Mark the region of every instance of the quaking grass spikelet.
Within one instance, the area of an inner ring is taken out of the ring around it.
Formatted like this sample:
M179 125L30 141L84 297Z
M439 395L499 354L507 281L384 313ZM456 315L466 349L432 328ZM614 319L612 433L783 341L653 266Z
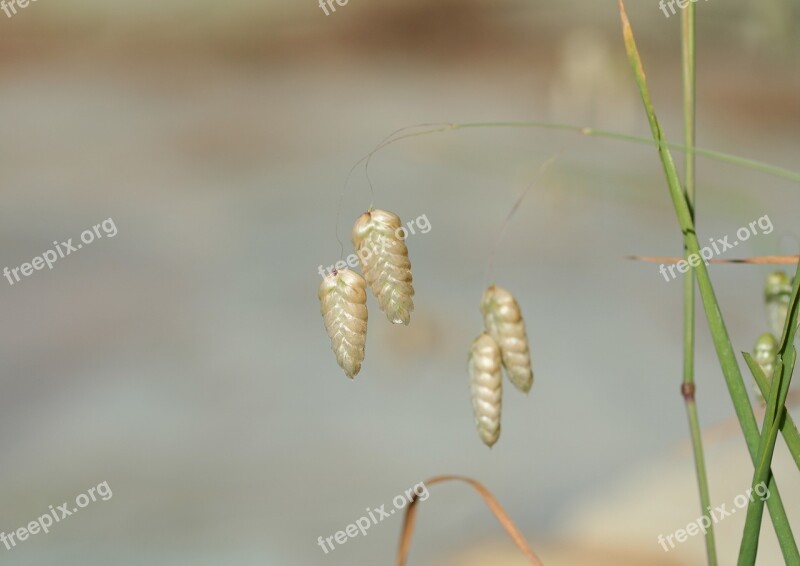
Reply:
M364 358L368 316L366 304L366 280L355 271L345 269L331 273L324 278L319 289L320 304L326 330L331 340L331 347L336 356L338 364L349 378L354 378L360 370Z
M765 286L765 299L768 322L771 333L775 336L781 336L786 319L788 315L788 309L791 297L792 287L792 280L790 276L784 272L780 271L776 271L769 274Z
M763 371L769 383L771 382L774 372L777 356L779 346L778 341L771 333L763 333L757 340L753 352L753 359ZM757 385L753 385L758 399L762 404L765 403L764 397Z
M494 339L500 348L503 364L510 380L515 387L526 394L531 388L534 380L525 326L519 306L511 293L505 289L493 284L485 290L481 300L481 311L483 315L486 330Z
M390 212L378 209L372 209L359 217L355 222L352 233L352 239L366 279L383 312L392 323L408 325L414 306L411 266L405 241L405 232L398 216Z
M472 404L477 430L483 442L490 447L494 445L499 438L501 426L502 390L502 374L501 355L499 346L491 336L484 332L471 345L468 361Z
M769 381L772 377L774 372L777 355L778 345L777 339L770 333L765 333L758 338L753 351L753 359L763 371Z

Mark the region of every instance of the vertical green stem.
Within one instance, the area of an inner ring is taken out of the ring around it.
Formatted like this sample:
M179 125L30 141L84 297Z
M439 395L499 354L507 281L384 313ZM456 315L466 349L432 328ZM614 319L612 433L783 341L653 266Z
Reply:
M702 440L702 436L695 396L694 363L695 343L695 277L694 268L684 277L684 360L682 392L684 397L689 424L702 513L707 517L711 503ZM694 148L695 140L696 92L695 51L695 6L692 2L682 11L682 59L683 81L684 144L688 148ZM685 155L685 187L684 192L692 220L695 221L695 153L689 150ZM709 566L717 566L717 559L713 523L709 516L709 527L705 532L705 538L708 562ZM684 256L687 261L690 253L688 247L684 242Z
M785 404L795 365L797 354L794 344L797 331L798 309L800 305L800 266L798 266L793 285L792 296L780 343L775 369L770 386L758 450L756 466L751 488L758 493L757 486L766 484L771 474L770 467L779 430L785 423L786 409ZM754 498L748 506L744 530L739 553L738 566L751 566L755 564L759 542L764 503L761 498ZM749 358L748 366L754 365Z
M623 1L618 0L623 29L624 42L650 125L653 138L656 143L668 186L680 227L691 253L698 258L696 269L698 287L705 311L707 321L736 414L741 426L752 461L757 466L760 435L737 359L715 295L708 271L703 261L699 261L700 249L691 214L674 161L655 113L647 84L643 67ZM775 478L771 476L769 482L770 497L766 501L782 553L787 564L800 564L800 552L795 541Z

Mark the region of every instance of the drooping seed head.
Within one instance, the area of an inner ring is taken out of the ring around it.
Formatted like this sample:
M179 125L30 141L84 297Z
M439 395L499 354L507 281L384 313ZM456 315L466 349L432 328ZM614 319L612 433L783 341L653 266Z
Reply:
M471 398L476 427L482 440L487 446L492 447L498 440L501 428L502 390L502 366L500 348L493 338L488 334L484 332L471 345L468 360L468 371L470 379Z
M368 316L366 304L366 280L357 272L346 269L328 274L323 280L319 289L320 308L326 330L331 340L331 347L336 356L338 364L349 378L353 379L359 372L364 358Z
M769 300L777 295L784 296L790 296L792 289L792 278L786 273L782 271L776 271L770 273L767 277L765 285L765 300L769 301Z
M481 300L481 311L484 317L485 329L494 339L500 348L503 364L510 380L515 387L526 394L531 389L534 379L525 326L518 303L512 294L502 287L492 285L486 289Z
M771 331L775 336L781 336L786 319L788 315L788 309L791 298L792 288L792 278L784 272L780 271L769 273L765 286L764 292L768 324Z
M390 212L378 209L373 209L361 215L355 222L352 232L352 240L366 279L383 312L392 323L408 325L414 307L412 298L414 294L410 261L405 241L405 231L398 216Z
M757 340L753 350L753 358L757 365L761 368L769 382L771 382L774 372L776 366L777 356L779 345L777 339L770 333L764 333ZM753 386L757 399L762 405L766 403L764 396L755 381Z
M774 372L778 349L779 345L777 339L770 333L764 333L757 340L753 352L753 359L765 373L767 379L771 379Z

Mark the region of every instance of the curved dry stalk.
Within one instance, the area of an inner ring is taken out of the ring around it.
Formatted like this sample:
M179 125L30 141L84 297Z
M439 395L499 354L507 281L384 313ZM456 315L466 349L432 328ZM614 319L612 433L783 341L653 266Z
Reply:
M533 566L543 566L542 562L529 546L526 540L500 504L486 487L477 481L468 477L451 475L433 477L423 483L428 486L449 481L459 481L469 484L479 493L500 524ZM416 507L417 499L416 494L406 509L398 550L396 566L405 566L410 548L416 516Z

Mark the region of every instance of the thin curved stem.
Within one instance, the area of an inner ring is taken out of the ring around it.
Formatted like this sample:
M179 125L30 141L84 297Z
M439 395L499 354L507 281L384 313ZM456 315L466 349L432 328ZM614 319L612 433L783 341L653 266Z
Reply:
M339 224L344 196L353 173L361 163L366 161L365 170L365 174L369 185L372 202L369 209L373 209L374 199L374 189L368 173L369 162L373 154L394 141L398 141L407 137L412 137L419 134L408 134L396 137L397 135L410 129L438 125L447 125L444 123L424 123L416 125L400 128L387 135L371 152L363 157L352 166L344 182L338 201L335 225L335 237L340 246L340 259L344 259L344 246L339 236Z
M758 256L754 257L731 259L722 259L712 258L707 261L712 264L727 264L774 265L797 265L800 256ZM674 264L685 260L681 257L657 256L627 256L626 259L645 262L654 263Z
M538 169L536 175L526 188L518 198L510 210L506 217L496 238L487 260L487 263L484 274L483 289L489 285L489 279L492 273L493 266L495 257L511 220L528 194L531 190L543 176L546 170L566 151L567 147L565 146L542 163Z
M359 160L356 165L368 159L379 150L400 140L413 137L464 129L487 128L525 128L558 130L574 132L585 136L619 140L638 144L654 146L658 144L651 138L567 124L533 121L491 121L484 122L449 123L439 127L396 137L383 142L371 152ZM673 150L739 166L745 168L762 172L777 177L796 182L800 182L800 173L789 169L755 160L701 147L688 147L682 144L666 143L666 147ZM421 124L401 129L405 130L425 126L430 124Z
M342 203L352 174L361 163L365 163L365 172L369 185L373 202L370 207L374 205L374 191L368 170L373 155L387 146L404 139L462 129L487 128L527 128L569 131L590 137L612 139L646 145L657 145L653 139L639 136L567 124L536 121L493 121L489 122L441 123L423 123L399 128L387 136L371 151L356 162L349 171L341 191L337 208L335 231L336 239L340 246L341 257L344 257L344 246L339 236L339 225ZM667 148L689 154L696 155L754 170L791 181L800 182L800 173L774 165L714 150L669 143L665 143ZM431 126L436 127L418 132L399 134L409 130Z

